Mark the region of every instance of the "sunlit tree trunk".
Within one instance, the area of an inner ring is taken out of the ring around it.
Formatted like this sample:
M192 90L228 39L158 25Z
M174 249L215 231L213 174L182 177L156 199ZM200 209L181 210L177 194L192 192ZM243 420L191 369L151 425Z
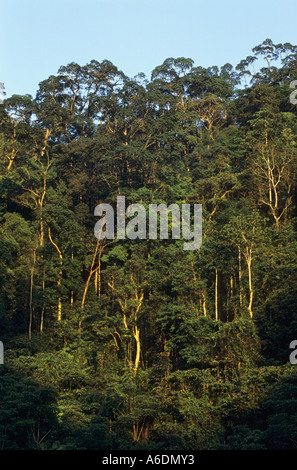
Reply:
M246 251L245 256L248 269L249 289L249 300L248 311L251 319L253 316L252 306L253 302L253 295L252 276L252 250L247 248Z
M243 298L242 281L242 274L241 257L241 248L242 247L238 246L238 272L239 288L239 292L240 306L241 310L243 306Z
M50 241L57 251L60 259L59 279L58 279L57 283L58 287L58 292L60 289L62 277L63 271L62 273L63 257L61 251L58 246L53 240L51 234L50 228L48 229L49 239ZM60 292L59 291L58 303L58 314L57 318L59 322L61 321L62 313L62 303L61 299Z
M218 305L218 271L216 268L215 273L215 318L217 322L219 318Z
M34 276L34 272L36 260L36 248L33 253L33 265L31 266L30 279L30 283L29 302L29 322L28 335L30 340L31 340L32 334L33 311L33 294Z

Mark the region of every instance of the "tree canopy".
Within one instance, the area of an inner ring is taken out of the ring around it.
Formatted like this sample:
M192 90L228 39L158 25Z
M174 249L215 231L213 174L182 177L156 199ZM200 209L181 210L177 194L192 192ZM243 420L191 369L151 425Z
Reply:
M231 64L209 67L196 66L191 58L168 58L153 70L150 79L141 74L131 79L109 61L62 65L57 73L40 83L35 97L14 95L5 99L0 108L0 335L5 349L5 364L0 366L0 449L141 449L184 450L217 449L291 449L297 447L295 392L297 385L296 369L289 363L290 343L296 339L297 313L297 237L296 230L297 108L290 100L291 82L297 79L297 45L274 43L268 38L234 68ZM147 211L150 204L202 204L202 246L196 250L184 251L182 239L107 239L96 239L94 209L100 203L115 205L118 196L125 196L126 204L140 203Z

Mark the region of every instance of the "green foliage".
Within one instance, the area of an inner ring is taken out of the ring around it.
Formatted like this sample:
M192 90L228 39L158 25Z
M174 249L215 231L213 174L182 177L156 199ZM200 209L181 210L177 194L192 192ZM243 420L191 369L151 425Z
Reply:
M297 108L290 104L290 83L296 76L296 45L274 43L268 38L235 68L230 64L205 68L194 64L190 58L168 58L153 70L150 81L142 75L130 79L108 60L62 66L56 74L41 82L36 97L13 95L0 108L0 338L5 348L5 364L0 371L0 447L4 449L82 449L86 450L139 449L172 450L217 449L290 449L296 447L295 384L294 366L289 364L290 342L296 339L296 206ZM184 251L182 239L142 239L97 240L94 235L94 208L102 202L115 206L117 195L126 196L126 204L141 203L148 213L149 204L203 204L203 238L200 250Z
M9 371L2 370L0 373L0 388L1 392L0 413L0 441L2 450L24 450L30 448L35 449L39 449L43 440L47 438L57 425L56 412L55 393L53 389L42 387L38 387L32 380L24 379L21 376Z

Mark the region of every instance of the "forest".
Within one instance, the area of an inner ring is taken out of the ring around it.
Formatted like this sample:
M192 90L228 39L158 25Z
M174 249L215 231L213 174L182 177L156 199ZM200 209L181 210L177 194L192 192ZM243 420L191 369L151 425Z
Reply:
M153 70L150 79L141 73L131 79L108 60L91 60L86 66L73 63L61 66L57 73L41 82L34 98L30 94L5 97L0 112L0 339L4 346L4 364L0 366L0 450L280 450L297 449L297 366L290 362L290 344L297 339L297 108L291 83L297 79L297 45L275 44L268 38L237 65L203 67L184 57L168 58ZM140 203L148 210L149 204L202 204L202 244L198 250L184 250L183 239L95 238L95 206L104 203L114 206L118 196L124 196L127 204Z

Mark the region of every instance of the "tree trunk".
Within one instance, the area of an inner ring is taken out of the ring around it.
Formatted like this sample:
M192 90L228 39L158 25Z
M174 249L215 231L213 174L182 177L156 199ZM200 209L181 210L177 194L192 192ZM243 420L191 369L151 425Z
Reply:
M240 307L241 309L243 305L243 301L242 284L242 276L241 259L241 248L242 247L238 246L238 270L239 288L239 295L240 303Z
M215 273L215 318L217 322L219 318L218 307L218 271L216 268Z
M133 335L136 342L136 353L134 367L134 374L136 375L138 369L140 358L141 345L140 344L140 331L136 324L133 331Z
M246 258L248 269L249 287L249 302L248 309L250 317L251 318L253 317L252 306L253 300L253 296L252 277L252 269L251 265L252 261L252 254L250 249L249 252L247 254L247 260Z
M49 235L49 239L59 254L60 262L59 278L57 282L58 290L60 289L61 283L61 279L63 272L62 273L63 257L61 251L58 246L53 240L51 236L50 227L49 227L48 231ZM58 303L58 319L59 323L61 321L62 311L62 304L60 294L59 292Z
M29 323L28 334L30 341L31 339L32 331L33 311L33 291L34 273L34 269L36 261L36 250L34 250L33 257L33 266L31 267L30 284L29 304Z

